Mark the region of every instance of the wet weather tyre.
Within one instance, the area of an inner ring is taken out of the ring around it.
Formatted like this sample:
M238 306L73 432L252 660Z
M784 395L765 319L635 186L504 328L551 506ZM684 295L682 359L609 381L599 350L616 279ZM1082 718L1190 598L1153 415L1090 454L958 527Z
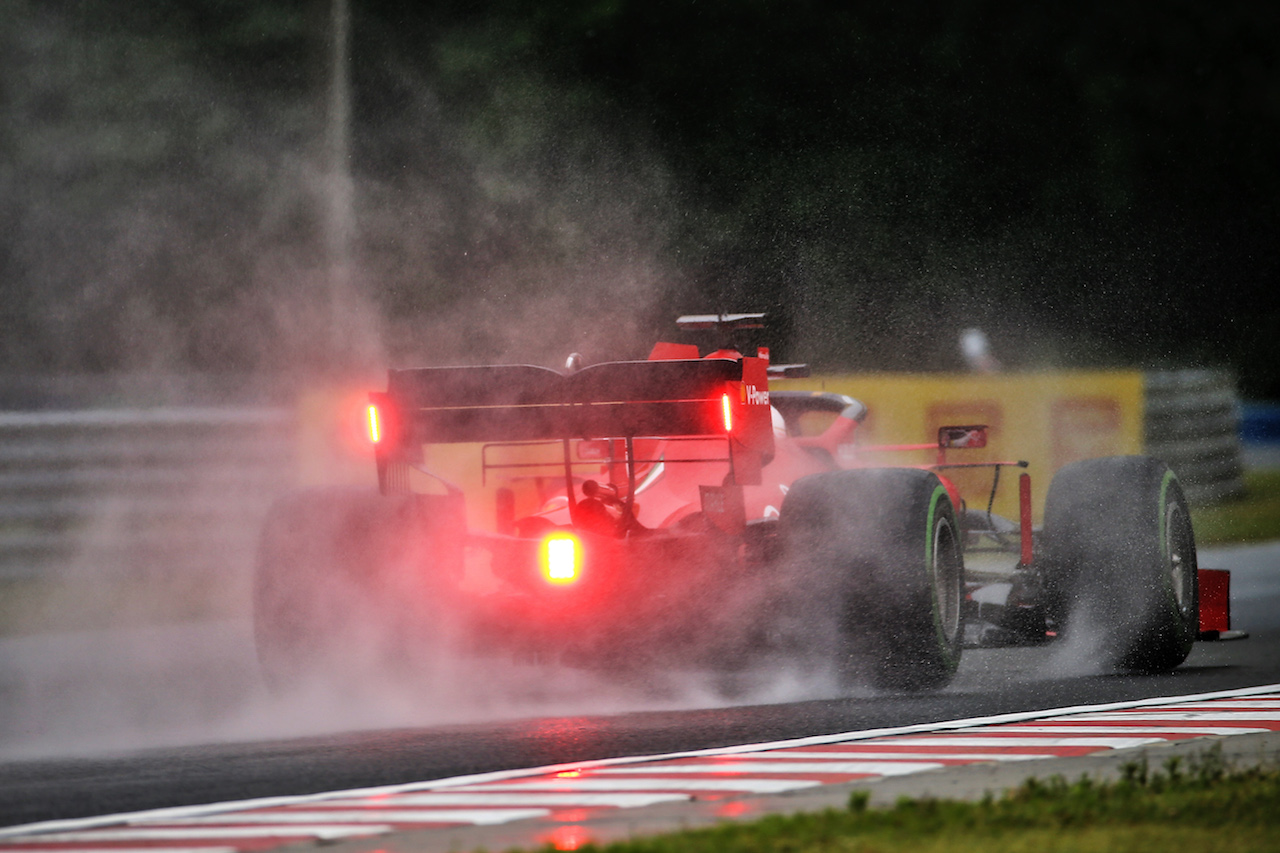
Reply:
M964 567L960 531L949 493L934 473L918 469L886 468L829 472L800 479L793 485L782 508L782 525L789 556L804 567L798 577L820 591L812 607L827 609L836 633L831 649L838 670L847 682L864 678L881 689L906 691L936 689L950 682L960 662L963 638Z
M268 512L258 541L253 592L254 641L265 682L273 689L287 689L312 680L336 685L352 675L413 654L414 627L428 616L422 606L440 600L441 578L452 566L460 566L460 558L445 548L438 530L462 522L455 517L462 510L442 497L411 495L383 496L367 489L323 488L299 491L281 498Z
M1162 461L1150 457L1130 456L1084 460L1063 467L1053 478L1046 500L1044 532L1045 588L1048 616L1070 645L1104 668L1143 673L1157 673L1173 669L1186 659L1199 632L1198 575L1195 543L1187 502L1176 476Z

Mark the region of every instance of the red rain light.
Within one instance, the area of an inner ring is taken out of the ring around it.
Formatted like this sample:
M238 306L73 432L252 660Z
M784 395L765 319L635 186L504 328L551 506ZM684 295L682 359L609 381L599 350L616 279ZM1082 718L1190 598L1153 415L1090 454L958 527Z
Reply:
M732 432L732 406L729 393L722 394L721 404L724 426L726 432Z
M373 444L378 444L382 440L383 434L380 412L377 406L372 404L367 406L366 412L367 420L367 433L370 440Z
M544 578L550 583L560 585L572 583L580 577L580 546L576 537L568 533L555 533L544 539L542 546L542 567Z

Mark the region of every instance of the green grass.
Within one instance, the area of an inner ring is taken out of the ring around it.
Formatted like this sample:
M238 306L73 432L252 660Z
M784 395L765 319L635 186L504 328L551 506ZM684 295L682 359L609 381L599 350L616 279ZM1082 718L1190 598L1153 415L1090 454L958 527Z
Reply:
M1072 784L1058 776L1047 781L1030 780L1003 797L971 802L905 798L889 809L870 809L866 790L853 792L848 809L784 816L598 846L589 843L579 850L617 853L978 853L1056 853L1060 851L1134 851L1205 853L1280 850L1280 769L1272 765L1234 771L1225 766L1219 751L1211 749L1187 765L1171 759L1160 772L1149 772L1144 759L1124 766L1122 779L1108 783L1082 778Z
M1192 512L1193 524L1198 545L1223 545L1280 539L1280 470L1254 470L1245 473L1246 494L1241 498L1214 506L1194 508Z

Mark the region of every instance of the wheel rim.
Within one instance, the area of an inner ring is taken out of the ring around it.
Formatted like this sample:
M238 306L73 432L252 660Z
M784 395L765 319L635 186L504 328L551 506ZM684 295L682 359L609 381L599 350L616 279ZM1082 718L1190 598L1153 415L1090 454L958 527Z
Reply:
M944 519L936 525L934 533L932 571L937 624L942 639L950 646L957 644L960 630L961 594L961 566L954 533L949 522Z
M1193 581L1190 574L1194 569L1194 548L1190 535L1190 526L1186 515L1179 504L1171 503L1166 510L1165 527L1165 549L1173 594L1179 610L1185 617L1189 613L1193 605L1192 598Z

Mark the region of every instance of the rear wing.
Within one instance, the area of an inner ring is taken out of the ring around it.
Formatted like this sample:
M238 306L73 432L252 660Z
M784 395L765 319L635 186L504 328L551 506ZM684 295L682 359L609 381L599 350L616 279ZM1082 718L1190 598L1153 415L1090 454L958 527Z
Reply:
M741 484L757 483L764 457L773 455L773 440L765 359L746 357L609 362L592 365L570 374L530 365L427 368L389 371L387 391L371 393L370 430L377 433L376 450L381 482L387 465L420 461L423 444L692 436L726 436L736 479Z

